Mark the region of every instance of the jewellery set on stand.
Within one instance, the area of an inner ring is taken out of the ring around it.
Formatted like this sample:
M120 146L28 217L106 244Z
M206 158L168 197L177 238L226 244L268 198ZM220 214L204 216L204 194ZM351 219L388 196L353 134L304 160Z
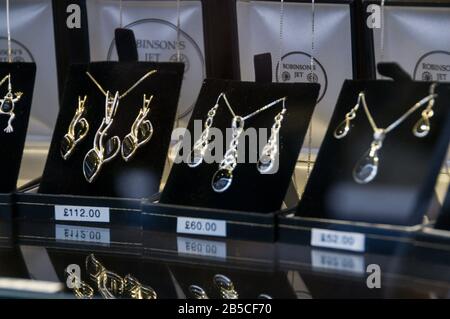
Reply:
M432 83L429 89L429 95L419 101L405 112L401 117L385 128L378 127L368 107L364 91L359 93L356 105L346 114L344 121L340 123L334 132L335 139L341 139L347 136L351 127L351 122L355 119L361 103L373 132L373 139L370 148L356 164L353 171L353 177L356 182L360 184L367 184L374 180L378 173L379 161L379 152L383 146L383 142L386 136L405 121L411 115L423 106L427 104L427 106L423 111L420 118L414 126L412 131L415 136L421 138L427 136L431 128L430 121L434 114L433 108L437 94L435 94L436 83Z
M119 102L135 89L144 80L158 71L152 69L143 76L127 90L122 94L117 91L113 93L105 90L93 76L88 71L86 74L89 78L97 87L105 97L105 114L101 124L97 130L94 138L93 147L85 156L83 162L83 173L86 179L89 183L93 182L99 174L104 164L113 160L120 152L124 161L129 161L135 154L138 149L150 141L153 134L153 127L148 117L150 110L150 104L153 98L153 95L148 98L145 94L143 97L143 104L132 126L128 135L126 135L122 143L118 136L114 136L109 138L105 141L113 123L115 115L119 106ZM78 107L66 133L61 143L61 155L65 160L69 159L75 148L86 136L89 130L89 124L85 118L87 95L84 98L78 97Z
M93 254L90 254L86 259L86 271L92 281L95 282L98 291L104 299L115 299L119 298L140 299L157 299L157 294L154 289L149 286L141 284L136 278L129 274L123 278L119 275L111 271L107 270ZM65 273L70 280L72 284L74 294L79 299L92 299L95 293L94 289L75 274L66 269Z
M231 124L232 134L232 138L223 159L219 165L219 169L214 174L211 182L212 188L215 192L220 193L224 192L231 186L233 178L233 172L237 165L239 140L243 132L246 121L260 113L281 103L282 109L275 117L271 131L271 135L267 143L264 147L257 164L258 171L262 174L270 173L278 156L278 149L279 133L286 110L285 103L288 97L284 97L272 102L245 116L237 115L231 106L225 93L221 93L218 97L214 107L209 110L207 119L204 125L204 129L199 139L195 142L192 150L189 155L189 161L188 166L194 168L200 165L203 161L207 150L210 137L210 130L213 124L213 121L219 107L220 100L223 99L233 118Z
M11 81L11 74L7 74L0 82L0 86L3 85L8 80L8 85L7 92L1 100L0 98L0 114L9 116L7 127L3 131L7 133L11 133L14 131L12 123L15 118L15 112L14 114L15 107L15 103L19 102L23 94L22 92L18 92L14 93L13 92Z
M7 133L12 133L14 130L12 124L15 118L15 114L14 112L16 103L19 102L23 94L22 92L13 92L11 74L9 74L0 80L0 86L4 84L8 80L7 92L0 101L0 115L5 115L9 116L7 127L3 131ZM6 16L7 36L7 40L8 50L7 48L8 63L12 63L12 49L11 45L12 41L11 39L10 24L10 19L9 0L6 0Z

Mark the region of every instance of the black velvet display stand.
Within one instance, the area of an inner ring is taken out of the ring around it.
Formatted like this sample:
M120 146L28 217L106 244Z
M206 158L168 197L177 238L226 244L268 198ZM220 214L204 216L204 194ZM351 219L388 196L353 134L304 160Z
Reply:
M55 129L39 193L50 194L62 194L130 198L141 198L148 197L158 192L168 150L175 117L183 73L183 63L117 62L96 62L88 64L73 65L70 71L60 112ZM105 90L124 92L149 71L154 69L158 72L145 80L126 96L121 99L109 136L117 135L122 140L129 133L143 103L143 95L154 95L149 116L154 130L151 140L145 145L139 148L134 157L126 163L119 154L112 162L105 163L97 179L92 183L87 182L83 174L83 160L87 152L92 148L95 134L105 114L105 97L88 77L85 71L89 71ZM79 96L88 95L86 106L87 110L85 116L90 126L88 136L79 144L71 157L67 160L63 159L60 152L61 142L75 113Z
M12 123L14 131L8 134L4 130L7 126L9 118L8 114L0 114L0 142L2 154L0 158L0 166L3 168L0 183L0 201L6 203L10 202L10 193L16 189L23 153L33 97L36 69L35 63L0 63L0 80L4 78L6 75L11 74L12 93L22 92L23 94L20 100L15 103L15 118ZM1 204L0 213L0 219L4 217L9 220L11 213L10 208ZM8 80L0 88L0 98L2 99L8 91Z
M204 83L188 127L188 132L194 132L194 120L200 120L204 123L209 109L213 107L220 93L225 92L235 112L244 116L279 98L287 97L286 106L287 110L280 130L279 169L276 174L262 174L257 170L256 163L239 163L233 173L233 181L229 189L222 193L216 193L210 185L214 174L218 169L220 163L204 164L192 169L185 163L175 164L161 196L160 203L169 204L263 213L275 212L280 209L294 169L315 105L320 85L294 83L290 84L258 83L208 79ZM266 128L269 136L275 115L281 111L281 104L265 111L246 121L245 128ZM212 126L224 132L231 127L232 117L222 99ZM248 146L248 137L245 142L247 158L251 151ZM224 140L223 145L224 152L228 147ZM239 142L244 144L244 138Z
M450 232L450 190L449 190L446 197L440 214L436 222L435 227L436 229L449 230Z
M333 135L335 129L345 118L346 113L356 104L358 95L361 91L365 92L368 107L378 127L385 128L396 120L417 102L428 95L430 83L410 81L405 77L400 81L346 81L343 86L329 127L297 212L298 216L385 224L410 226L420 224L428 208L438 174L445 157L450 135L450 110L448 106L450 99L450 85L441 83L436 88L437 97L434 107L434 115L431 119L431 130L428 136L420 138L413 135L412 128L421 117L421 112L426 106L417 111L395 129L387 135L379 154L379 164L378 175L371 183L362 185L353 180L352 173L354 166L369 149L373 138L373 132L362 105L353 121L348 136L342 139L336 139ZM397 73L390 69L389 73Z

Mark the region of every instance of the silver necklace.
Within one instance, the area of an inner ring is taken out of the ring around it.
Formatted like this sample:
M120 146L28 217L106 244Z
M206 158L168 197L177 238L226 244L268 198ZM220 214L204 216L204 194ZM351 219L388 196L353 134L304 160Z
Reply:
M275 118L275 123L272 129L272 133L267 145L264 148L257 166L260 173L265 173L273 167L275 156L278 150L277 145L279 131L283 117L286 111L285 103L287 98L285 97L276 100L245 116L240 116L235 113L224 93L224 99L229 110L233 117L232 122L232 138L223 159L219 165L219 169L214 173L212 180L212 187L214 191L220 193L225 191L231 186L233 178L233 172L237 165L239 139L243 132L246 121L252 118L262 112L282 102L282 110Z
M362 91L358 97L358 104L352 110L354 114L358 109L359 103L360 101L362 105L371 127L373 131L373 140L369 149L356 164L353 171L353 177L356 182L362 184L366 184L374 180L378 173L379 161L379 152L382 148L385 137L396 128L400 125L412 114L417 110L428 103L427 109L434 104L434 100L437 96L434 92L435 84L433 84L430 89L430 95L422 99L410 108L401 116L391 124L385 128L380 128L376 123L367 105L365 95ZM427 130L425 122L420 129ZM417 129L416 125L413 130L416 136L421 137L416 134ZM423 120L422 118L419 122Z

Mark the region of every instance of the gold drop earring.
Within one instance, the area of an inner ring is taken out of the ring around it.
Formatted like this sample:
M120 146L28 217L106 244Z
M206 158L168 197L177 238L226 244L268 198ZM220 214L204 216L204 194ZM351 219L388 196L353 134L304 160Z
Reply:
M129 161L135 154L138 149L144 145L149 142L153 134L153 127L151 122L147 118L149 114L150 110L150 104L153 98L153 94L148 100L144 94L143 101L143 105L140 110L138 115L135 120L131 128L131 132L127 135L125 137L122 142L121 153L122 157L125 161Z
M78 100L78 105L76 109L75 114L69 126L68 131L64 136L60 148L62 158L65 160L69 159L76 147L87 135L89 131L89 124L85 118L83 117L86 110L85 106L87 98L85 95L83 99L79 95Z

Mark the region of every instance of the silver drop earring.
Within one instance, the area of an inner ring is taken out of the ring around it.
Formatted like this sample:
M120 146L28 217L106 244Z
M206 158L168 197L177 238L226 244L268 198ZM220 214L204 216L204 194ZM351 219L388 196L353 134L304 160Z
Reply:
M214 106L208 111L207 118L204 125L204 129L201 134L200 138L195 142L193 148L188 157L188 167L194 168L198 166L203 162L206 151L208 147L209 139L210 128L212 127L214 118L216 115L217 110L219 106L219 102L222 97L226 99L225 93L221 93L218 97L216 102Z
M433 106L434 108L435 98L432 98L428 103L427 107L423 110L421 114L421 118L417 121L413 128L413 134L417 137L422 138L427 136L430 131L431 127L430 120L434 115ZM437 84L433 83L430 87L429 91L429 95L435 96L435 89Z
M153 94L148 100L144 94L143 101L143 105L139 112L139 113L132 126L131 131L128 135L126 135L122 142L121 153L122 157L125 161L129 161L134 155L138 149L144 145L149 142L153 134L153 127L149 119L145 120L148 116L150 111L150 104L153 98Z
M283 108L281 112L277 114L275 118L275 122L271 129L271 134L267 143L264 147L261 155L258 161L257 166L258 171L262 174L266 174L271 172L274 166L278 152L279 133L284 116L286 112L285 104L285 100L283 100Z
M12 93L11 75L9 74L0 81L0 86L8 79L8 90L3 99L0 99L0 114L7 115L9 116L7 127L3 131L7 133L12 133L14 130L12 124L13 120L15 119L15 115L14 111L15 107L15 103L19 102L23 94L22 92Z
M111 137L104 144L104 139L107 135L112 123L119 104L119 92L116 92L114 96L107 90L105 101L105 115L99 128L96 133L94 140L93 147L86 155L83 162L83 172L86 179L89 183L92 183L98 175L104 163L108 162L115 158L119 154L121 142L118 136Z
M360 92L358 96L358 99L356 105L345 115L345 119L338 125L334 132L334 137L337 139L341 139L345 137L349 133L351 126L351 121L355 119L356 117L357 112L360 106L361 102L364 97L364 93Z
M238 116L234 116L232 122L232 138L229 147L224 156L224 159L220 162L219 168L213 176L212 181L212 187L214 191L220 193L226 191L231 185L233 177L233 172L236 167L237 163L238 156L238 152L237 148L239 143L239 139L244 130L244 126L245 122L244 118Z

